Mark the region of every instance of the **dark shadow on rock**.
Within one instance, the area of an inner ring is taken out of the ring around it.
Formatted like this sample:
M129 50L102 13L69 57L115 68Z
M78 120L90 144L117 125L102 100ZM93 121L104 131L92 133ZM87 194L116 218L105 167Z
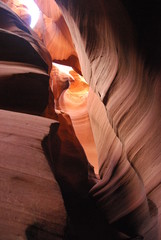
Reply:
M26 230L26 236L27 240L55 240L62 239L62 236L60 236L55 233L55 234L50 232L45 229L45 226L41 225L43 224L37 223L33 223L33 224L28 226Z
M62 179L60 180L55 171L57 168L53 162L50 156L49 145L49 138L50 132L49 135L44 138L42 142L42 146L45 155L47 159L54 176L59 184L64 202L68 217L67 218L67 224L66 226L64 240L85 240L89 239L96 240L112 240L131 239L125 235L120 233L108 223L103 214L98 208L93 200L87 195L80 195L70 188L70 182L66 183L66 179ZM56 130L59 126L57 123ZM64 167L65 166L58 166L64 168ZM57 146L52 146L55 147Z
M128 13L135 28L137 36L138 44L138 48L139 50L142 54L145 60L146 65L150 68L157 70L157 71L160 70L161 58L161 50L160 46L161 40L161 7L160 0L148 0L150 1L142 0L121 0L121 1L128 12Z

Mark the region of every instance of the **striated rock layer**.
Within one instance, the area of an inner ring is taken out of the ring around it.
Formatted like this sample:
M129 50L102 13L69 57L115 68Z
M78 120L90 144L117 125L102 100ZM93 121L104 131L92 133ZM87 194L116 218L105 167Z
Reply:
M144 64L150 62L141 55L136 46L132 27L127 14L119 1L113 0L88 1L82 0L77 1L71 0L57 0L56 2L36 0L44 15L42 21L45 35L40 31L41 23L35 29L52 55L52 60L67 63L79 71L90 85L89 97L84 99L75 108L71 100L75 95L69 94L70 88L66 90L70 80L57 84L59 92L52 89L59 108L69 111L74 121L77 117L76 111L80 112L87 105L89 117L98 155L99 177L96 177L89 166L89 183L87 179L87 161L81 148L80 160L77 151L81 147L76 139L68 116L66 123L59 115L62 124L57 133L50 131L49 143L51 155L60 150L55 159L62 160L55 163L58 171L58 178L64 197L65 186L69 187L69 195L73 193L72 186L80 194L86 194L86 188L90 187L90 198L96 203L96 207L103 213L103 217L117 232L121 232L120 239L143 237L147 240L161 239L160 227L161 223L161 116L160 108L161 93L160 71L152 65L151 66ZM3 45L1 59L3 66L10 65L11 71L15 72L10 63L17 62L21 63L17 68L19 73L33 69L33 73L43 74L43 82L51 68L51 59L41 42L32 37L28 28L12 13L0 2L2 22L0 20ZM47 94L42 100L40 105L41 109L23 109L15 107L11 106L12 100L8 105L4 106L9 99L3 92L10 84L4 84L9 79L3 76L1 81L3 87L2 94L2 108L41 114L47 103ZM72 167L66 166L62 157L64 153L75 156L78 162L72 165L73 159L68 159ZM16 55L16 47L11 48L9 42L22 42L20 55ZM64 143L66 139L76 147L76 151L69 151L64 144L60 149L60 142ZM4 14L11 17L14 24L10 26L5 18L3 19ZM83 175L84 190L79 182ZM82 161L83 165L82 172L79 172L79 165ZM71 139L65 133L68 129L71 134ZM9 40L5 42L3 36L7 36ZM24 43L27 50L23 55ZM161 62L157 55L157 65ZM78 123L79 135L82 134ZM32 58L26 53L33 53ZM74 174L74 181L69 173ZM67 178L60 179L61 174ZM47 92L48 85L44 85ZM12 56L7 50L12 51ZM83 117L83 122L88 118ZM110 239L119 239L114 237ZM51 146L54 141L55 145ZM56 10L54 13L54 5Z
M57 0L57 3L60 7L65 20L71 34L81 67L82 74L93 90L97 94L95 95L91 92L88 101L88 107L94 136L98 153L100 172L100 179L90 191L90 193L104 213L108 222L116 226L121 231L132 237L136 235L142 236L146 239L159 239L160 213L160 205L161 161L161 147L160 134L161 130L160 105L160 73L148 68L144 65L144 61L136 49L131 26L128 17L121 4L117 1L86 1L82 0L78 2L70 0L69 1Z
M48 102L49 75L51 68L51 58L48 52L43 44L34 32L6 5L0 1L0 42L1 40L0 50L0 108L22 112L24 112L41 115L42 114Z
M77 69L77 71L80 71L80 67L76 52L73 43L69 30L63 17L61 11L55 1L51 1L47 2L41 1L37 0L39 1L35 1L39 7L42 12L41 13L38 22L34 28L34 30L39 36L42 41L43 42L50 53L53 61L58 62L64 63L65 65L69 65Z

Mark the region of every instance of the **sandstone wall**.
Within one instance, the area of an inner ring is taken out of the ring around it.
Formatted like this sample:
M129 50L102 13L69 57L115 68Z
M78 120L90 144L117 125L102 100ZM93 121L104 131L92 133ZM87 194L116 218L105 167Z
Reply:
M161 167L160 154L161 145L160 136L161 129L160 108L160 71L153 68L148 68L145 64L145 60L138 51L135 44L133 32L130 22L126 13L119 2L115 1L83 1L76 2L71 0L67 1L56 1L60 6L65 20L69 28L80 63L82 73L85 78L97 96L89 98L89 109L90 117L99 157L100 172L101 180L91 189L91 193L105 213L107 218L110 223L118 223L122 230L131 235L135 232L145 237L145 239L159 239L158 231L161 222L157 223L160 218L160 200L156 192L160 191L160 185L161 181L160 174ZM129 232L126 230L129 225Z

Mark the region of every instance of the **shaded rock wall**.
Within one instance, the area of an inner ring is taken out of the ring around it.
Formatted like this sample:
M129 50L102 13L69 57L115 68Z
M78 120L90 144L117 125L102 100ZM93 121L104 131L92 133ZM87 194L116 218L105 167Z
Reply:
M48 134L50 125L54 121L49 119L31 115L0 110L0 239L6 240L25 239L29 240L36 239L48 240L53 239L58 240L63 238L66 219L66 214L59 187L52 173L43 151L42 144L43 138Z
M30 25L31 21L31 15L29 13L28 8L20 1L22 0L2 0L2 2L6 3L17 15L21 17L21 18L26 24Z
M96 100L89 98L89 103L91 122L99 156L100 173L101 179L91 190L91 194L96 200L105 213L109 222L118 225L121 231L125 232L131 236L136 233L145 237L145 239L159 239L158 234L157 223L158 217L156 209L160 206L160 202L159 197L153 205L149 199L155 189L160 189L160 171L161 167L160 162L160 151L161 147L160 134L161 130L160 113L160 73L144 65L144 59L137 50L135 43L131 26L125 11L117 1L111 1L87 2L82 0L78 2L72 1L56 1L61 8L63 15L68 26L79 58L81 68L83 75L98 96ZM104 114L99 110L100 100L103 102L102 110ZM98 141L98 134L100 137Z
M0 107L4 109L12 110L22 112L26 112L34 114L42 114L48 102L49 75L51 68L51 58L45 47L34 32L15 14L11 10L8 6L0 2L0 34L1 44L0 59L1 63L0 70Z
M129 13L134 26L137 32L138 44L139 52L140 50L145 59L145 64L150 68L156 69L157 70L160 68L161 58L160 44L161 38L161 29L160 25L161 19L160 13L161 9L160 2L159 0L149 1L148 2L144 0L140 1L138 0L134 1L122 0L122 2Z
M64 231L66 223L66 213L61 193L58 185L51 170L43 149L42 142L44 138L48 133L51 125L54 121L46 118L39 117L33 115L41 115L48 104L49 90L49 75L51 68L51 57L43 44L31 29L6 5L0 2L0 99L0 193L0 239L6 240L25 239L45 239L62 239L64 235ZM1 109L6 109L12 111L6 111ZM24 115L22 112L29 113Z
M129 237L142 236L146 239L160 239L161 204L160 200L161 182L161 160L161 147L160 134L161 130L160 97L161 99L160 91L161 89L159 63L159 52L157 55L157 64L150 58L146 47L142 50L143 43L137 42L140 38L135 35L127 13L126 12L119 1L88 1L82 0L78 1L70 0L69 1L57 0L56 2L60 6L61 12L54 1L52 5L44 4L51 2L38 1L46 16L43 16L43 29L49 34L41 35L40 25L37 25L37 31L51 53L52 59L64 63L68 63L81 72L92 89L89 94L87 105L92 129L97 149L100 179L98 178L96 184L91 188L90 193L91 198L97 203L97 207L102 211L107 221L115 228ZM51 63L50 57L44 57L44 47L39 48L36 42L29 39L27 34L27 41L32 42L32 46L42 57L35 60L36 66L47 74L47 65L43 62L48 62L49 67ZM63 27L65 23L66 36L63 36ZM128 1L123 1L127 8L129 11ZM32 59L28 58L27 63L33 64ZM52 6L56 6L57 11L52 10ZM56 50L54 56L54 46L59 46ZM16 60L22 62L23 58ZM15 59L10 59L7 61L15 61ZM42 105L46 100L43 99ZM64 44L62 48L60 43ZM80 64L79 68L78 59Z

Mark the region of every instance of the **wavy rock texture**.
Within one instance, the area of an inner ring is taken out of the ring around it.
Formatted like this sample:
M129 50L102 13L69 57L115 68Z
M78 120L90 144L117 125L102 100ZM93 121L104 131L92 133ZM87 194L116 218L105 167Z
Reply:
M40 9L42 12L40 15L39 20L35 27L34 26L34 31L38 34L40 38L43 42L50 53L53 61L58 62L64 63L64 64L73 66L74 67L78 70L80 71L80 68L79 63L77 58L77 54L74 47L69 30L63 17L59 8L55 2L56 1L49 1L47 4L43 1L38 1L35 1L38 5Z
M53 92L54 97L55 107L58 110L64 111L65 113L69 114L76 134L80 142L83 147L87 157L89 161L94 167L96 173L98 173L98 160L96 148L91 127L90 122L89 116L88 114L87 103L89 88L88 84L85 82L84 78L77 73L73 69L69 70L69 74L64 73L60 70L53 64L53 67L51 73L51 88Z
M101 180L91 189L91 193L105 213L107 218L110 223L118 222L118 227L124 232L132 236L134 234L142 235L147 239L158 238L157 219L158 217L156 213L157 206L153 206L148 199L151 193L161 183L160 172L161 168L160 163L160 156L161 142L158 133L161 127L160 122L160 90L160 77L155 74L150 75L145 69L141 59L137 55L131 37L125 15L119 7L116 8L115 2L101 2L97 4L91 4L90 10L86 5L85 1L81 1L84 10L83 23L81 20L81 7L70 0L66 7L73 18L72 19L63 7L64 16L71 32L78 55L82 71L85 78L99 96L105 107L102 106L102 113L99 106L99 100L94 101L92 97L93 107L89 98L90 115L93 123L92 125L99 157L100 174ZM159 206L160 202L159 197L155 204Z
M35 29L39 34L40 38L44 41L54 60L61 61L70 65L82 72L83 76L92 88L89 92L88 98L84 98L83 103L78 112L85 109L86 103L88 111L92 130L97 150L99 170L99 179L92 175L95 183L90 190L90 197L95 201L97 206L104 216L109 224L123 234L119 239L135 238L137 236L143 236L145 240L161 239L160 227L161 223L161 120L160 104L161 96L160 70L159 70L161 59L158 53L156 62L148 59L148 56L152 56L152 51L146 51L146 44L142 43L137 50L133 30L126 12L119 1L113 0L88 1L82 0L77 1L71 0L58 0L50 5L50 1L40 1L36 0L44 15L40 21L45 31L45 36L41 32L39 23ZM72 104L68 104L73 95L67 96L69 89L62 93L66 86L60 82L59 87L59 91L55 93L60 107L66 111L69 111L74 121L76 108ZM38 65L42 70L43 64L39 58ZM128 1L123 0L123 2L128 8ZM65 28L65 37L64 35L63 28ZM54 56L54 46L56 47ZM87 118L83 118L84 123ZM28 63L32 64L31 59ZM61 43L64 45L61 49ZM32 41L32 46L35 48ZM80 64L79 68L78 59Z
M57 0L72 37L73 42L77 53L83 75L86 80L92 88L96 95L91 92L88 101L88 106L92 128L97 148L101 178L95 186L91 189L90 193L104 213L108 222L116 226L123 232L130 236L139 235L144 236L145 239L159 239L158 231L160 224L160 184L161 180L160 175L161 170L160 151L161 147L160 134L161 130L160 117L160 74L152 69L146 67L142 58L137 52L133 38L133 34L129 19L121 4L117 1L73 1L61 1Z

